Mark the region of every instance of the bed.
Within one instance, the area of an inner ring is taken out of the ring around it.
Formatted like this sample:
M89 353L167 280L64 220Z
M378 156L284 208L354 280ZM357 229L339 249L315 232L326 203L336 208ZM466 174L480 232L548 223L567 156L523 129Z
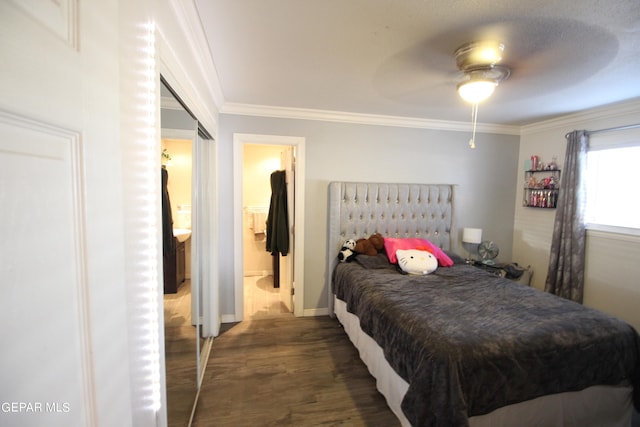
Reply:
M454 185L331 182L328 193L327 281L330 313L337 317L376 381L377 387L403 426L629 426L633 405L639 406L640 363L638 334L631 326L613 317L468 265L454 255L457 238L454 226ZM455 263L450 267L440 267L432 274L421 276L401 274L384 253L371 257L359 255L350 263L338 263L337 255L345 239L366 238L375 232L389 239L424 238L443 250Z

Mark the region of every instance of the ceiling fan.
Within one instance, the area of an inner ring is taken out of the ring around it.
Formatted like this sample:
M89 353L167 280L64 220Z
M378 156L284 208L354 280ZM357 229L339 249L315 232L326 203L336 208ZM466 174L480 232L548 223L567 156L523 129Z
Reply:
M498 41L489 40L483 41L466 43L456 49L454 53L458 69L463 73L461 81L457 85L457 91L461 98L473 105L472 112L472 120L473 126L472 137L469 143L471 148L475 148L475 138L478 104L490 97L498 84L510 76L510 68L500 64L505 45Z
M510 68L500 64L504 48L504 44L498 41L480 41L466 43L456 49L454 53L458 69L463 73L462 80L458 83L457 88L458 92L463 99L472 103L478 103L486 99L491 95L498 84L509 77L510 73Z

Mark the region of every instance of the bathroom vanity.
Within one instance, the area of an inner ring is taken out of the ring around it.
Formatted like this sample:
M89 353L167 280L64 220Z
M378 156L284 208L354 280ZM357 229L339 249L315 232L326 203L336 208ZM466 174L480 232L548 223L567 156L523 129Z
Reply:
M186 244L188 243L191 236L191 230L174 229L175 248L175 252L164 256L164 294L176 293L180 284L182 284L186 278Z

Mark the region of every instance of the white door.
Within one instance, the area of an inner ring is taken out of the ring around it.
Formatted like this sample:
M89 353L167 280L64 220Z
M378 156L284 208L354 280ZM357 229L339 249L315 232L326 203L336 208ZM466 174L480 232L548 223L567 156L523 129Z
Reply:
M118 41L111 28L117 25L118 9L109 2L94 2L83 11L74 0L36 1L0 0L0 189L0 382L0 426L72 426L129 425L132 417L129 380L123 247L119 131L119 99L117 90L118 72Z
M295 252L294 247L295 241L294 237L295 223L295 173L295 157L294 152L295 148L292 146L282 146L281 167L286 173L288 212L289 234L289 240L290 244L289 253L285 256L280 256L280 298L282 302L290 312L294 312L294 294L295 290L294 283L294 260Z
M217 234L215 211L216 190L214 176L215 155L214 140L198 131L193 151L193 166L192 215L192 248L191 273L192 323L195 327L197 338L197 387L200 388L206 363L207 345L199 339L218 336L220 325L218 288L216 255L214 250Z
M218 274L216 244L218 237L216 200L217 190L215 175L216 158L215 153L215 141L207 135L198 132L197 142L200 147L197 168L199 177L198 188L200 193L198 210L202 223L202 227L206 230L202 235L201 241L202 247L199 259L202 266L202 285L200 291L203 323L202 336L207 337L213 337L218 336L221 323L219 309L219 288L217 280Z

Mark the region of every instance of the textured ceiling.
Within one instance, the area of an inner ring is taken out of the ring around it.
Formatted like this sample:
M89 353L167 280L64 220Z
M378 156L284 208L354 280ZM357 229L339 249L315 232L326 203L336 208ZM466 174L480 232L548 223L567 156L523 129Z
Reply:
M453 53L458 46L466 42L488 38L498 39L506 45L502 63L511 68L512 74L479 109L479 121L493 124L522 125L597 106L640 97L640 0L543 0L515 2L511 0L318 0L314 1L286 0L241 1L235 0L195 0L215 65L226 105L244 104L453 121L469 121L471 107L457 96L455 88L459 77Z

